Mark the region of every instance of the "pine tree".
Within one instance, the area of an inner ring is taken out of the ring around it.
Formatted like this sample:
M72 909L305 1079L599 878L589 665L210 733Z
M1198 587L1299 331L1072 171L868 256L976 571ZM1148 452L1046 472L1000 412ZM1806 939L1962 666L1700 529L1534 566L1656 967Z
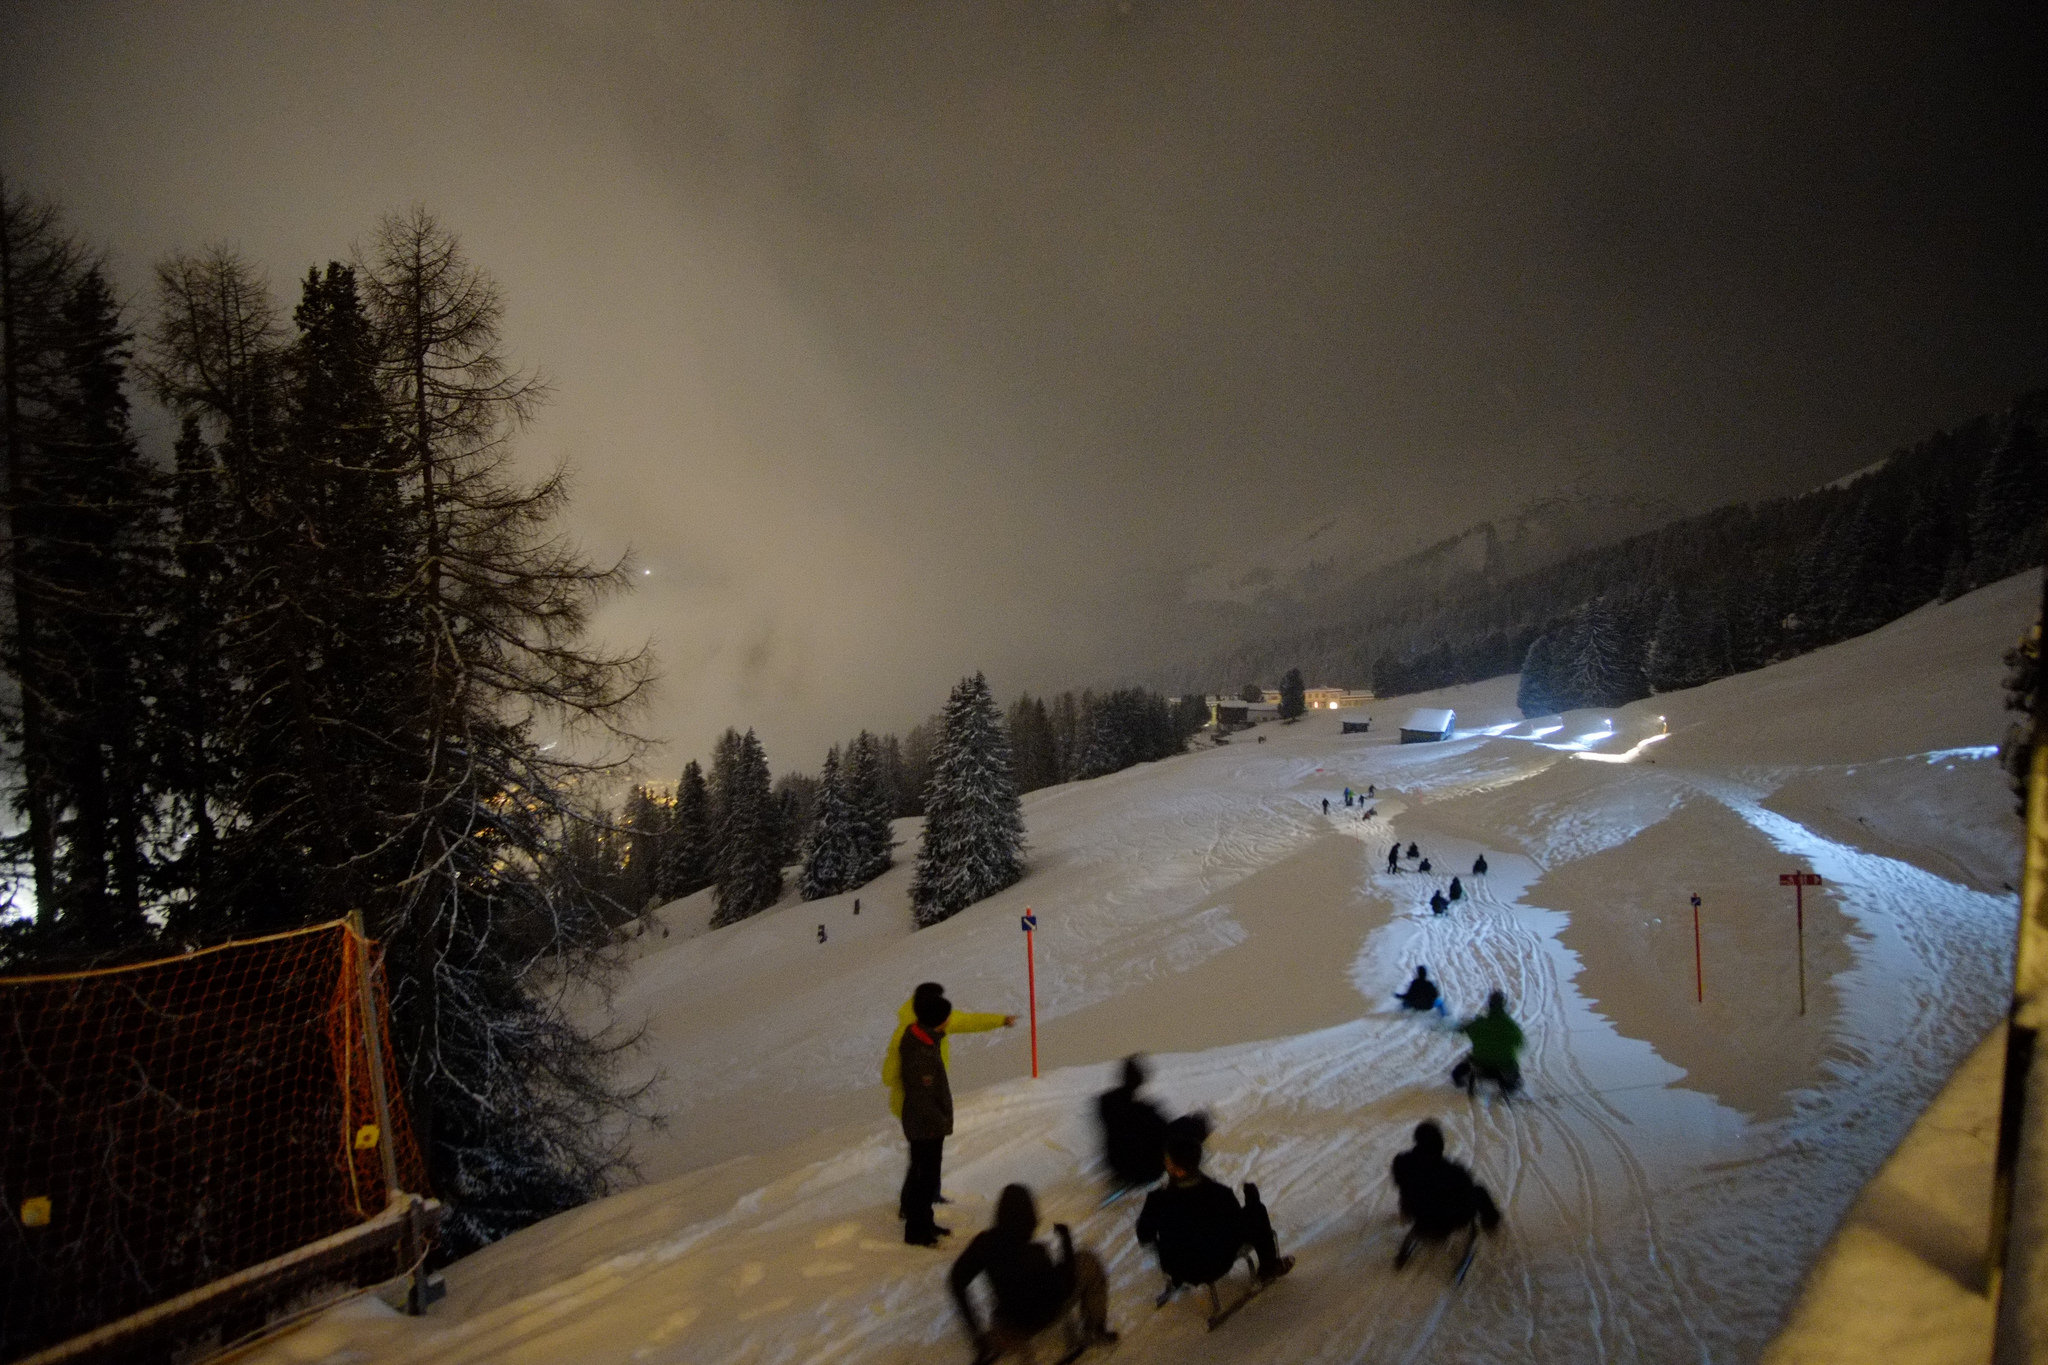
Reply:
M162 484L141 460L132 435L124 386L131 338L101 271L58 231L55 213L6 196L0 187L0 330L5 332L7 519L6 567L13 611L0 643L17 702L3 726L17 762L16 809L26 817L11 845L27 849L35 880L39 943L21 945L47 960L90 958L146 943L145 882L151 869L155 805L163 786L153 700L163 689L162 655L149 635L149 611L163 596Z
M1517 704L1524 716L1531 717L1556 713L1568 708L1561 702L1560 657L1565 626L1561 623L1540 634L1531 644L1523 661L1518 685Z
M804 850L798 892L805 902L836 895L856 885L855 874L860 854L854 832L854 817L842 775L839 749L835 746L825 758L818 791L816 812Z
M12 802L21 832L7 842L17 859L26 854L37 920L43 928L54 929L60 910L57 852L60 805L51 731L51 691L45 634L51 606L37 560L51 538L44 523L48 506L41 484L41 443L48 435L50 408L62 366L63 304L83 263L84 251L64 232L55 208L16 194L0 179L0 469L6 479L6 569L9 580L9 612L0 652L16 685L14 702L5 718L5 735L16 762Z
M618 834L625 846L621 862L625 875L618 899L624 907L638 913L664 902L662 879L668 833L669 808L652 788L636 785L628 794Z
M720 751L714 762L713 785L718 821L714 844L717 850L714 926L731 924L767 909L780 897L783 887L779 824L766 756L751 728L733 746L721 741Z
M1300 668L1290 668L1283 677L1280 686L1279 716L1284 720L1297 718L1305 713L1305 683Z
M2023 416L2015 415L2006 433L1984 465L1976 487L1969 525L1971 552L1966 581L1971 589L1996 581L2040 562L2043 550L2042 529L2044 515L2048 515L2048 459L2044 459L2039 433Z
M84 936L103 946L145 940L144 880L154 860L145 846L162 781L151 699L162 691L164 658L148 627L166 588L162 483L143 463L131 434L124 386L131 339L111 291L97 267L78 276L63 312L63 378L55 393L46 448L54 539L45 563L55 603L50 635L64 657L59 671L66 684L56 724L57 778L74 813L68 827L67 902Z
M1028 792L1052 785L1059 781L1053 729L1044 701L1026 694L1020 695L1009 711L1007 720L1019 791Z
M1003 718L981 673L956 685L943 712L925 804L926 819L911 892L913 914L917 927L928 927L1017 882L1023 875L1023 824Z
M849 888L864 885L887 870L893 863L894 837L891 823L898 805L889 785L889 756L894 740L879 744L869 732L862 730L849 747L842 778L855 852Z
M1055 698L1050 708L1048 717L1053 736L1054 762L1057 782L1071 781L1080 775L1082 752L1088 738L1083 725L1080 702L1072 691L1066 691Z
M690 895L711 883L712 818L708 788L701 766L693 759L685 765L677 786L675 801L664 846L660 893L664 900Z

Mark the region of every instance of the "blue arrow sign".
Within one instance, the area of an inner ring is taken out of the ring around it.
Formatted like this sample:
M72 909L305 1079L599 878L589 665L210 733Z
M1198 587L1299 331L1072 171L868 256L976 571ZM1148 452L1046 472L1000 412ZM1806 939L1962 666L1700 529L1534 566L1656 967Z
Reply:
M1021 918L1021 927L1023 932L1030 933L1037 927L1037 918L1034 913L1026 912Z

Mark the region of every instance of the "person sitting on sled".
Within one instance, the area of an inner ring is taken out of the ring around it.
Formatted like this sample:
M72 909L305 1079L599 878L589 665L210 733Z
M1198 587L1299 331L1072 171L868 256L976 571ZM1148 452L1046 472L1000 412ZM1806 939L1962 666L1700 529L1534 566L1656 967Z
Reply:
M1034 1336L1067 1318L1071 1345L1115 1342L1117 1335L1106 1327L1107 1282L1103 1264L1095 1252L1075 1249L1069 1227L1062 1222L1053 1227L1062 1251L1058 1262L1035 1236L1040 1216L1029 1188L1011 1183L999 1195L992 1226L972 1239L950 1270L949 1287L976 1350L976 1365L983 1365L1026 1346ZM986 1327L980 1321L968 1286L985 1275L994 1302Z
M1098 1097L1098 1116L1102 1130L1104 1153L1112 1184L1124 1188L1150 1186L1162 1177L1168 1122L1157 1106L1137 1094L1148 1078L1141 1057L1135 1054L1124 1061L1120 1085Z
M1511 1096L1520 1086L1519 1056L1525 1042L1524 1033L1508 1013L1504 993L1495 989L1489 996L1486 1011L1462 1025L1461 1030L1471 1042L1472 1050L1452 1071L1452 1082L1474 1094L1478 1081L1489 1080L1496 1082L1504 1096Z
M1500 1227L1501 1215L1488 1191L1474 1180L1465 1166L1444 1156L1443 1132L1435 1122L1424 1120L1414 1129L1414 1146L1392 1158L1392 1177L1398 1193L1400 1217L1411 1226L1394 1260L1397 1270L1406 1264L1422 1241L1444 1241L1458 1232L1469 1229L1474 1239L1481 1227L1492 1233Z
M1148 1196L1135 1228L1138 1243L1153 1247L1170 1286L1212 1284L1229 1271L1247 1247L1256 1255L1258 1279L1269 1282L1289 1272L1294 1258L1280 1256L1271 1220L1254 1184L1244 1184L1244 1204L1226 1187L1201 1172L1202 1142L1183 1130L1169 1137L1164 1157L1168 1183Z
M1425 965L1418 965L1414 977L1396 997L1405 1009L1420 1012L1435 1010L1441 1016L1445 1011L1441 995L1434 981L1430 979Z

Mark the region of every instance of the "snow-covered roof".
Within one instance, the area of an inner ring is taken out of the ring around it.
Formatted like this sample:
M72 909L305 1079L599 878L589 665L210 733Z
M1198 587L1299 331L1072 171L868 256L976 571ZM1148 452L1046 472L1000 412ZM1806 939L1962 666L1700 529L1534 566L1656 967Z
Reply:
M1412 711L1400 725L1403 730L1433 733L1445 733L1453 728L1455 713L1449 709L1422 708Z

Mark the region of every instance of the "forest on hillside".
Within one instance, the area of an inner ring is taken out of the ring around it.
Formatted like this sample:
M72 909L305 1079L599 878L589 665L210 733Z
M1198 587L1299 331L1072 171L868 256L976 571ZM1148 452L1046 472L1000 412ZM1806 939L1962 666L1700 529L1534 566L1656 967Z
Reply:
M1395 565L1380 574L1389 591L1351 618L1279 632L1159 678L1165 688L1234 691L1244 680L1272 678L1296 665L1318 683L1369 684L1385 697L1522 671L1522 706L1530 713L1615 704L1760 667L1873 629L1928 602L1948 599L2041 563L2048 483L2042 452L2048 389L1901 449L1870 470L1801 495L1715 509L1511 578L1483 570L1426 591Z

